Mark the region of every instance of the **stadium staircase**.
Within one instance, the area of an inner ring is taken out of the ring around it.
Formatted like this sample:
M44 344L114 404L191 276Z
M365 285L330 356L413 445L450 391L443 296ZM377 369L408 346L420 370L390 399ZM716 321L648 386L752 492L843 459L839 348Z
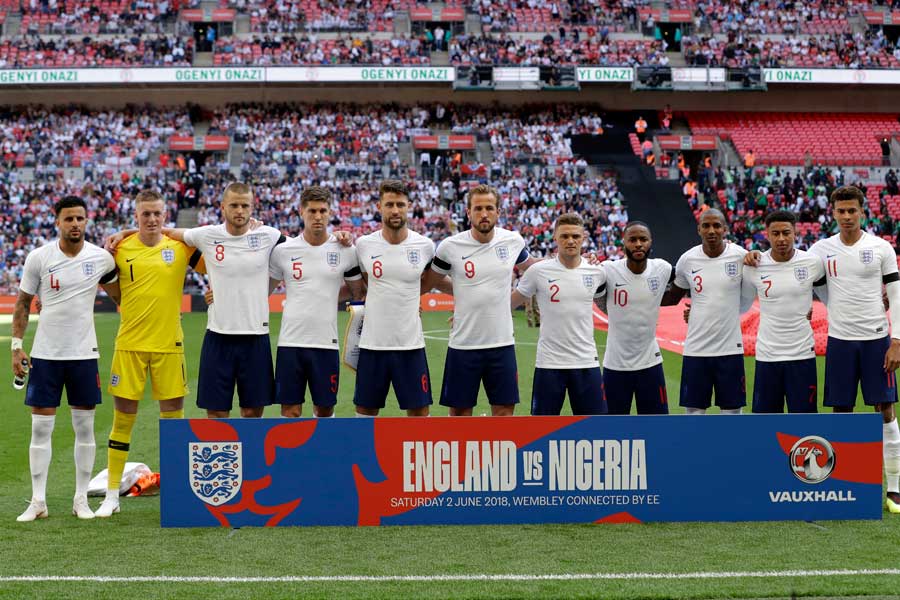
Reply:
M642 220L650 226L654 239L654 256L668 260L673 264L684 251L697 243L696 222L688 203L684 200L678 181L657 179L653 168L641 164L640 157L634 155L628 137L637 113L632 115L616 116L606 122L604 136L582 135L573 136L572 142L573 152L583 157L600 172L613 169L617 174L618 187L624 196L630 220ZM650 123L650 130L656 129L656 125L649 114L644 116Z

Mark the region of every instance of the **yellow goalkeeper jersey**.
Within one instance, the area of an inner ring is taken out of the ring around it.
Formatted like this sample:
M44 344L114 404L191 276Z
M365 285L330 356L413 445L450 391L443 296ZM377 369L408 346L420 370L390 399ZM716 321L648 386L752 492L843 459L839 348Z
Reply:
M164 236L157 246L149 247L140 242L139 235L135 234L120 242L115 258L118 269L121 292L121 321L116 341L116 350L141 352L184 353L181 316L184 281L187 265L200 269L201 253L183 243Z

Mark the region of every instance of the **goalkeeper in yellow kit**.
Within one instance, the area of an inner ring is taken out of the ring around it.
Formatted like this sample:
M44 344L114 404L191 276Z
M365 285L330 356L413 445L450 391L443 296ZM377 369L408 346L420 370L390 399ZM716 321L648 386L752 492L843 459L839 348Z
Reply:
M119 486L130 447L131 435L138 409L138 401L143 398L148 371L152 384L152 397L159 402L160 418L182 418L184 397L188 392L185 363L181 311L184 280L187 267L202 269L200 251L163 235L162 230L166 223L166 207L162 196L154 191L142 191L135 197L135 208L138 231L118 233L111 243L116 244L115 257L121 280L121 320L115 347L108 392L114 396L115 408L108 449L108 485L106 497L94 516L106 518L119 511Z

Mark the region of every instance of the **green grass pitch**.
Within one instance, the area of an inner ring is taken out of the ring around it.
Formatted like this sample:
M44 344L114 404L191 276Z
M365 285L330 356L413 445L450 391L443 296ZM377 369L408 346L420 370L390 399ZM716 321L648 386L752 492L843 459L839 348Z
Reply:
M24 525L14 522L31 495L27 461L30 423L22 392L12 390L10 370L5 367L0 388L5 417L0 436L0 598L212 598L379 597L472 598L495 597L712 598L829 597L852 596L893 597L900 592L900 574L820 576L784 574L793 570L895 570L900 562L900 518L885 514L883 521L806 523L589 525L435 527L222 529L161 530L158 498L123 498L122 513L109 520L79 521L69 514L73 486L72 435L67 408L60 409L54 436L54 455L48 488L49 519ZM12 577L48 575L134 577L261 577L312 576L320 579L306 582L182 582L178 581L112 582L10 581ZM130 459L158 466L157 406L145 400L135 429ZM523 313L515 316L522 400L520 414L528 411L537 330L526 327ZM446 313L423 314L433 384L441 385L447 333ZM184 318L191 388L196 389L197 362L206 315L188 313ZM118 317L98 314L96 320L101 349L101 378L106 386ZM106 466L105 441L111 424L112 402L106 393L95 423L98 449L95 473ZM633 574L619 579L493 580L476 575L507 574L525 576L601 573ZM641 577L640 573L771 572L771 576L656 579ZM677 403L681 356L663 352L673 412L680 412ZM454 581L342 581L329 578L340 576L456 576ZM351 416L354 375L343 369L337 416ZM188 396L187 417L202 416ZM386 416L399 414L395 401L389 398ZM753 361L747 360L748 387L753 381ZM281 315L273 315L272 332L278 331ZM488 409L483 396L475 414ZM444 415L447 410L436 405L433 414ZM605 343L605 334L597 332L598 345ZM8 321L1 326L8 335Z

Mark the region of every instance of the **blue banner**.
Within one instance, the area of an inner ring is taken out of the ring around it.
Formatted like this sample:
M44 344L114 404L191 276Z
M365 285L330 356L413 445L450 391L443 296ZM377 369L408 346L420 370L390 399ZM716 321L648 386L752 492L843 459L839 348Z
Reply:
M161 420L161 522L164 527L230 526L506 524L526 523L881 519L882 510L882 430L880 414L850 414L707 416L304 419Z

